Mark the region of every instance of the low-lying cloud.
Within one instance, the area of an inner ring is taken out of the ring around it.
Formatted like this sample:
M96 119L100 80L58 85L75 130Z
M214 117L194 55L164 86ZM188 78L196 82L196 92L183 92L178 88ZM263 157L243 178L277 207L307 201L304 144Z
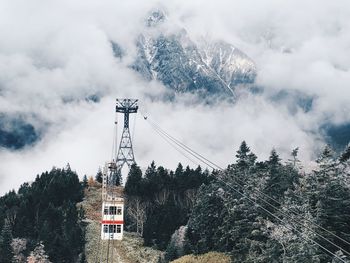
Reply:
M41 1L5 0L0 2L0 113L24 114L36 129L43 131L43 138L33 147L28 147L20 151L0 150L0 193L16 188L23 182L33 180L36 174L56 166L61 167L68 163L80 174L94 175L99 167L111 158L115 98L130 97L139 98L142 111L176 137L222 166L234 161L234 153L242 140L246 140L254 152L262 159L267 158L270 151L274 146L286 160L291 149L300 146L300 158L306 162L312 159L323 142L319 130L320 124L327 122L338 124L350 121L350 90L347 86L350 82L350 59L347 53L350 46L350 7L346 1L278 1L274 0L252 1L176 1L169 3L154 1L67 1ZM228 41L248 54L257 63L258 73L256 85L263 88L263 93L254 95L243 92L238 102L234 105L223 102L215 105L191 104L189 96L182 95L174 102L149 99L165 94L166 88L156 81L148 82L143 79L129 67L136 54L135 41L144 28L145 17L150 10L160 6L165 9L171 25L169 31L184 27L192 39L208 38ZM158 164L174 168L179 161L194 165L171 148L150 127L142 117L138 116L135 122L134 142L136 159L143 168L153 160ZM285 103L273 102L270 98L282 90L298 91L313 98L312 108L307 112L300 109L291 112ZM114 58L110 40L117 43L127 52L123 60ZM102 99L97 103L91 102L88 98L95 95Z

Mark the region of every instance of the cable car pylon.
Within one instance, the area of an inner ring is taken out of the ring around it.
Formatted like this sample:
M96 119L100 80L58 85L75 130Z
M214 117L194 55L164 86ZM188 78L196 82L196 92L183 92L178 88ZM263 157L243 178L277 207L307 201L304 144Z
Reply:
M122 179L121 171L124 165L127 164L129 168L135 161L129 127L129 115L138 111L137 99L116 99L116 114L123 113L124 117L124 122L123 129L117 154L115 152L117 141L118 122L116 117L115 124L115 129L112 150L112 160L106 163L103 170L102 181L102 209L101 232L101 242L108 241L107 246L106 261L104 261L103 250L102 248L100 262L113 262L114 240L123 240L124 220L124 207L123 188L121 187ZM112 253L109 253L110 247L110 243L112 243Z

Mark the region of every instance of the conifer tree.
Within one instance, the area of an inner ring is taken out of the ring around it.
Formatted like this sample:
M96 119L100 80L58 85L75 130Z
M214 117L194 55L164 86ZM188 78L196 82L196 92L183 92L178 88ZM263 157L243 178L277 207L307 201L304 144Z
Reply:
M98 170L98 171L95 177L95 181L99 182L97 183L102 183L103 177L102 179L103 176L102 171L100 166Z
M345 162L349 160L350 160L350 144L342 154L340 158L340 162Z
M30 263L51 263L48 256L47 255L44 248L44 245L41 241L30 254L31 255L27 258L27 262Z
M83 178L82 185L84 189L88 187L88 179L86 175L84 175Z
M0 262L3 263L11 263L14 255L12 245L11 247L12 239L12 234L11 227L10 223L6 220L2 230L1 232L0 241Z
M125 193L128 195L142 195L142 172L140 168L140 167L135 164L133 164L130 169L125 186Z
M325 180L330 174L334 174L335 170L334 171L335 165L335 154L331 147L328 145L326 145L323 150L322 152L316 161L317 162L319 166L318 175L319 179Z
M255 162L257 158L255 154L251 152L249 147L248 146L245 141L243 141L240 146L239 150L238 150L236 155L237 161L237 166L242 169L245 169L253 165Z
M183 172L183 165L180 163L179 163L175 171L175 177L181 176Z
M193 210L190 218L188 224L187 238L188 238L190 244L188 245L191 251L201 254L213 250L220 250L219 240L222 236L222 231L218 231L223 222L223 213L225 213L225 209L224 202L220 193L217 189L221 188L215 183L209 185L200 187L197 198L197 202Z
M148 198L152 198L152 197L159 189L159 182L157 174L157 168L154 161L152 161L151 165L146 169L145 176L145 194Z
M294 149L293 149L291 153L292 159L289 159L289 161L290 161L293 168L299 168L300 159L299 161L298 156L299 149L298 147Z
M295 183L297 183L299 179L299 175L297 170L289 166L285 166L281 164L281 159L274 148L271 152L269 159L266 163L267 167L267 178L264 193L275 200L269 199L265 200L273 204L275 207L279 207L283 201L284 193L289 189L293 189ZM271 208L268 210L276 210Z

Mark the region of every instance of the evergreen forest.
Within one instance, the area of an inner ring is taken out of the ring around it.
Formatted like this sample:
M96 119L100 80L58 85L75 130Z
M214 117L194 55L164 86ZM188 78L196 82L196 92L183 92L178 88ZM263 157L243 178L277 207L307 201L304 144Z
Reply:
M146 245L166 251L165 258L167 262L187 254L202 254L212 251L224 252L230 255L232 262L323 262L349 262L350 236L350 146L344 153L336 155L328 145L324 148L315 163L315 168L306 173L298 158L298 148L293 150L289 160L283 162L276 151L272 150L267 161L257 161L257 157L250 149L246 142L242 143L235 155L235 162L231 164L223 171L213 171L185 168L180 163L175 171L169 171L153 162L143 174L137 164L131 168L125 188L127 200L127 230L137 232L144 238Z
M260 162L244 141L232 158L232 163L223 170L214 170L186 167L179 163L174 171L156 165L154 161L144 171L136 164L132 165L124 187L125 206L125 231L136 233L144 239L144 245L164 251L164 257L159 262L169 262L187 254L204 254L210 252L222 252L229 256L232 262L254 263L273 262L312 262L327 263L350 262L350 146L341 154L337 154L327 145L315 161L312 169L303 167L298 159L298 148L291 151L290 159L283 161L274 149L268 159ZM54 168L37 176L34 182L23 184L17 192L11 191L0 198L0 263L21 262L86 262L84 253L85 239L84 210L77 204L84 198L84 188L89 187L87 176L80 182L78 176L69 166L63 169ZM94 179L98 182L102 181L102 173L100 169Z
M30 184L25 183L19 188L18 192L12 191L0 198L0 263L23 262L28 257L29 262L77 262L78 258L83 254L84 242L84 223L83 225L84 210L77 208L77 203L81 201L83 197L83 188L76 173L68 166L63 169L54 168L49 172L45 172L37 176L34 182Z

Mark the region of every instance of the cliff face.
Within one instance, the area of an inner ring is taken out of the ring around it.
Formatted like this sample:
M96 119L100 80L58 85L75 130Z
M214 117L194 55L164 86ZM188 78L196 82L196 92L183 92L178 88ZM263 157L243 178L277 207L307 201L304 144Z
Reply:
M142 75L146 80L158 80L171 89L177 92L195 92L200 91L209 94L224 94L230 96L234 95L234 90L237 85L248 85L254 82L256 75L256 70L255 63L246 55L241 51L230 44L222 41L213 41L202 39L196 42L189 37L185 29L179 29L169 34L165 29L167 25L163 25L166 21L166 15L159 11L151 13L147 20L145 29L136 41L137 55L135 60L131 67ZM120 51L115 56L119 57Z

